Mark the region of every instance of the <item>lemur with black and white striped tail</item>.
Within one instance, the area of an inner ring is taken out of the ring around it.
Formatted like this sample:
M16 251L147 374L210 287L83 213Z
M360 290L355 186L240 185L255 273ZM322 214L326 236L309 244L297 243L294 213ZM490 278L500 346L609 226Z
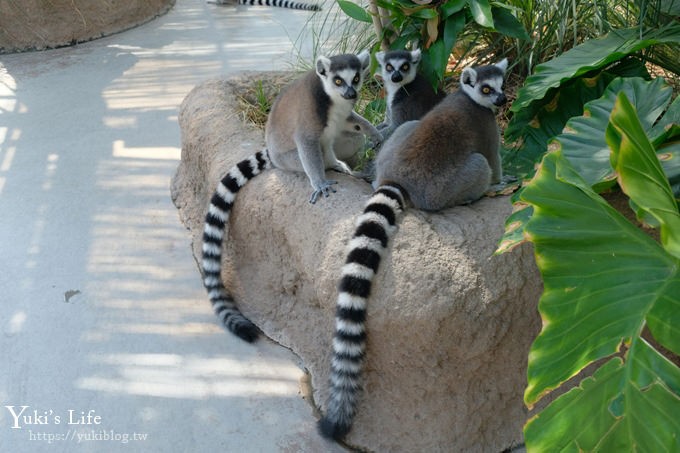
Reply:
M421 49L411 50L394 50L385 52L381 51L376 53L376 58L381 68L381 76L386 93L386 109L384 122L376 126L386 139L402 124L408 121L420 119L446 97L446 92L441 89L434 89L428 80L422 75L418 73L418 66L421 60Z
M365 354L367 305L373 281L390 240L397 228L397 220L408 204L417 209L433 211L478 200L489 188L491 183L501 184L500 135L495 116L495 107L503 104L506 100L503 90L504 77L507 67L507 59L498 64L464 69L461 76L460 90L449 95L420 120L404 123L386 141L376 159L376 189L357 220L355 232L348 245L349 251L342 271L336 308L336 322L330 378L330 395L325 406L325 415L319 422L319 429L325 437L340 439L349 432L355 415L360 391L360 376Z
M202 250L202 267L205 286L215 312L230 332L251 343L258 337L258 330L239 310L232 296L222 283L221 270L222 245L229 217L237 192L250 180L265 170L273 168L306 174L313 188L310 202L314 204L321 195L326 196L335 191L332 187L336 181L326 179L325 171L330 169L349 174L353 173L346 164L336 157L335 142L344 138L344 134L365 134L377 145L382 141L382 135L364 118L353 111L370 59L369 53L365 51L357 55L347 54L330 57L321 56L316 61L316 68L284 88L273 104L265 128L266 149L240 162L230 169L219 183L211 199L205 221Z
M265 6L269 6L310 11L317 12L322 10L321 4L299 2L288 0L208 0L207 3L211 3L219 5L234 5Z

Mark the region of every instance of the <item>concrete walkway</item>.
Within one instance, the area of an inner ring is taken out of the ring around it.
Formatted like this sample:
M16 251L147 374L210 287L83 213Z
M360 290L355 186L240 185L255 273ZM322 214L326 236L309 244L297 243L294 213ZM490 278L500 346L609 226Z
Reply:
M248 346L220 328L212 312L190 251L189 238L169 197L169 183L180 155L180 133L177 122L178 107L185 95L201 81L242 70L287 69L293 60L293 42L310 17L309 13L270 8L217 7L198 0L180 0L167 15L131 31L73 47L38 53L0 55L0 403L0 452L330 452L345 451L317 436L312 408L302 399L299 382L303 375L293 354L266 340Z

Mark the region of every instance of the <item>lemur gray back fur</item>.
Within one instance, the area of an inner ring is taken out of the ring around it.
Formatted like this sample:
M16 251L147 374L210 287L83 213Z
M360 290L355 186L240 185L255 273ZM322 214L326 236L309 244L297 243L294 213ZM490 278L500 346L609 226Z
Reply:
M262 6L269 6L293 9L313 11L314 12L323 10L319 4L311 3L298 2L287 0L208 0L208 3L212 3L220 5L234 5L239 4L239 5Z
M314 203L320 195L328 196L335 181L325 180L325 169L332 169L351 174L347 165L337 159L334 151L335 143L346 132L369 134L378 144L382 139L380 133L365 119L352 111L368 64L369 54L363 53L358 55L341 55L329 58L323 57L317 58L316 68L295 81L283 90L273 104L265 129L266 149L240 162L230 169L218 185L211 199L204 225L202 266L205 286L215 312L229 330L244 340L251 342L257 338L258 330L239 310L231 294L223 284L221 276L222 243L226 235L226 227L236 195L246 183L262 172L273 167L306 175L313 188L310 202Z
M413 51L397 50L377 53L376 58L381 67L381 76L386 92L386 110L385 121L376 127L382 133L385 138L389 137L398 126L408 121L420 119L445 97L446 93L440 89L435 90L427 79L417 72L421 57L421 51L418 49Z
M331 389L324 416L319 422L319 430L326 437L340 439L350 430L356 411L361 384L360 379L366 347L366 326L367 306L373 282L381 261L387 250L389 240L396 231L398 216L409 202L418 209L437 210L460 203L470 202L482 196L492 181L500 181L499 132L494 116L494 107L506 102L502 90L504 74L507 68L507 59L496 65L465 69L461 77L461 87L459 91L448 96L419 121L410 121L400 126L385 143L377 158L377 189L368 201L363 213L359 216L354 234L348 245L349 250L342 271L335 314L336 322L330 378Z

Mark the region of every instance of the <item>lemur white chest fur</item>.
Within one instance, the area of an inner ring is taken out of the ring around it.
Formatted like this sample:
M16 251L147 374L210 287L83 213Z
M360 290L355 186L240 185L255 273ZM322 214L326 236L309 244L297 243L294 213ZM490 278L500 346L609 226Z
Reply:
M352 117L353 109L357 96L346 98L334 89L329 96L330 102L328 110L326 125L321 136L321 141L324 152L325 160L327 164L327 168L332 168L335 163L335 159L334 144L336 140L343 132L348 131L348 127L354 130L352 126ZM346 81L350 81L354 79L355 75L349 70L338 71L337 76ZM335 85L340 82L334 82Z
M447 96L419 121L408 121L399 126L384 144L375 161L377 187L357 221L355 231L349 243L347 257L342 267L335 312L335 333L332 344L333 351L330 376L330 394L319 427L323 436L340 439L350 430L357 409L361 385L360 377L365 356L367 335L365 324L373 280L388 249L389 239L396 233L398 217L408 204L422 210L438 210L458 204L471 202L482 196L492 182L499 182L502 174L499 152L498 128L493 109L506 101L502 89L507 60L502 60L499 64L465 69L461 76L461 90Z

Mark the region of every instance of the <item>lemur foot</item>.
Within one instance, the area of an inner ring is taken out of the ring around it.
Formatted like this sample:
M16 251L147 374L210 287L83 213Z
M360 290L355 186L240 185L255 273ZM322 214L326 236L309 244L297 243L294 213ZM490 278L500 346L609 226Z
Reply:
M514 192L519 185L517 184L518 180L517 177L510 175L503 175L500 183L490 185L489 189L487 190L487 194L496 194L505 195Z
M330 186L337 184L337 181L331 180L327 180L322 182L319 186L312 194L309 201L311 204L315 204L320 195L328 197L332 191L335 194L336 190Z

